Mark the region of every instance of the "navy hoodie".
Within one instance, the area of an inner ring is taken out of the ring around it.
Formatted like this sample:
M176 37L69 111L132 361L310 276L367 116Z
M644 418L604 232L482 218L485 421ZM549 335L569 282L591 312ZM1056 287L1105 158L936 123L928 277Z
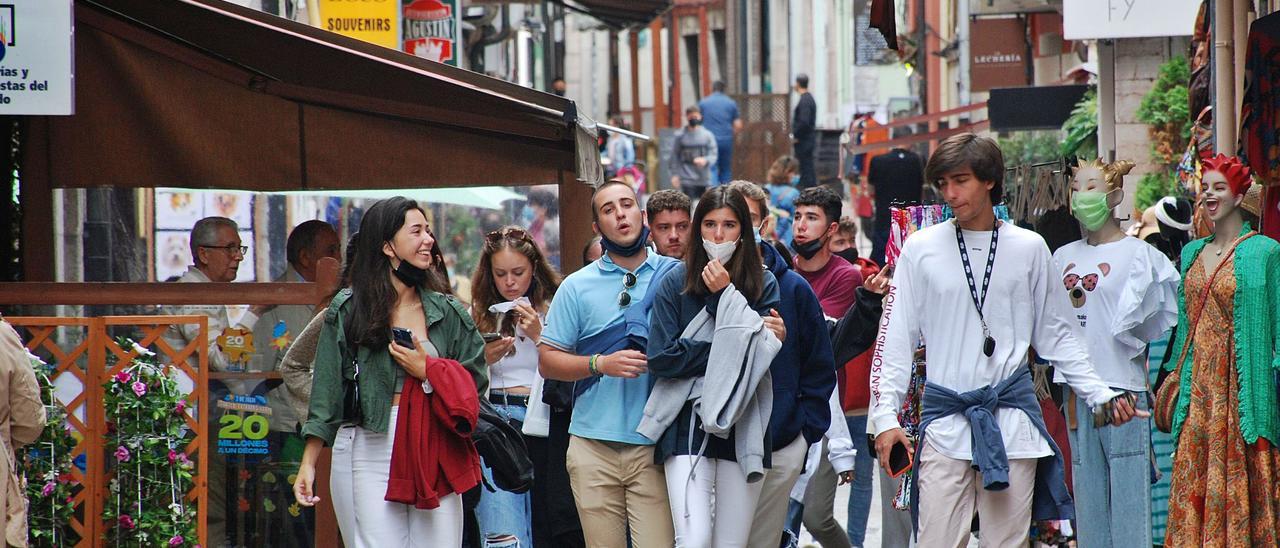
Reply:
M797 273L792 271L771 244L760 244L764 265L771 271L778 283L781 301L777 309L786 326L787 337L770 367L774 393L773 409L770 424L773 450L778 450L788 445L802 433L808 445L820 441L827 431L831 420L829 402L836 384L835 363L826 321L819 300L807 282Z

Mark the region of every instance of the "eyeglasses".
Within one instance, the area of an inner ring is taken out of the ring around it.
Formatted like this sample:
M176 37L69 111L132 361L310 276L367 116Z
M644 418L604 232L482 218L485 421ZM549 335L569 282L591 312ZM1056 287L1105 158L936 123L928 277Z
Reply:
M231 245L222 246L200 245L197 247L222 250L234 255L238 252L242 256L246 254L248 250L248 246L231 244Z
M637 276L633 273L628 272L624 274L622 291L618 294L617 301L618 305L625 308L631 304L632 300L629 290L635 286L637 282Z
M527 231L523 229L514 227L492 231L486 234L486 241L488 245L495 246L505 239L520 241L525 241L532 242L531 238Z

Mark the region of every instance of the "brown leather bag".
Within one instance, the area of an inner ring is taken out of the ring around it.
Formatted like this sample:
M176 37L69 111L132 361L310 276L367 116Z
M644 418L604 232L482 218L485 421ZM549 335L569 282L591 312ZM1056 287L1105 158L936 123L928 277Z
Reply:
M1176 412L1181 382L1181 370L1195 334L1197 324L1205 308L1216 277L1223 267L1231 261L1238 245L1245 240L1258 234L1256 231L1251 231L1235 240L1230 248L1211 275L1204 291L1201 295L1199 308L1191 323L1178 359L1173 370L1160 387L1156 394L1152 412L1154 424L1159 431L1166 433L1172 433L1173 418Z

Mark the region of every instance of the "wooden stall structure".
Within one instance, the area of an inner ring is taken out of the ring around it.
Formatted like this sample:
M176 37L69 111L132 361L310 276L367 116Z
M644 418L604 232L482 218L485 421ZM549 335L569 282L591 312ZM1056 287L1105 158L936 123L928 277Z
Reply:
M191 405L182 417L195 436L184 449L197 463L195 487L184 496L187 501L198 505L198 535L202 542L206 538L208 435L207 352L207 318L203 316L111 316L92 318L7 317L6 321L27 333L26 346L31 353L49 357L57 365L52 377L56 383L64 376L70 376L83 390L69 401L60 402L67 410L68 425L79 439L72 456L85 462L84 471L72 466L70 473L82 487L72 501L77 510L70 525L80 539L78 546L103 546L110 525L102 519L113 471L107 467L105 440L108 433L103 385L128 365L138 355L136 350L123 348L107 334L112 327L131 327L143 334L137 342L144 347L156 347L166 368L176 368L194 382L196 388L186 399ZM160 337L170 326L194 324L199 326L200 336L185 348L172 348ZM78 344L71 348L63 347L54 335L58 329L74 329L83 331Z
M563 248L580 250L590 237L589 190L602 179L594 121L580 114L571 100L339 35L219 0L75 0L75 116L23 118L20 202L23 208L23 264L25 281L54 281L53 188L126 188L171 187L257 191L393 189L559 184ZM578 266L569 252L566 271Z

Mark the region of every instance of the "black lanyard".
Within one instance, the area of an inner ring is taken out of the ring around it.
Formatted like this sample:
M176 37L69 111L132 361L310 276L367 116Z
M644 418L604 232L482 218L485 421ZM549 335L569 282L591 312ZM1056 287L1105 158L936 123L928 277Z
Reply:
M998 243L998 219L993 227L989 253L987 259L985 275L983 282L981 295L979 295L973 275L961 228L958 222L955 223L958 246L966 277L977 312L979 316L984 336L983 352L988 358L993 355L995 347L995 341L991 335L983 315L983 309L993 271L993 267Z

